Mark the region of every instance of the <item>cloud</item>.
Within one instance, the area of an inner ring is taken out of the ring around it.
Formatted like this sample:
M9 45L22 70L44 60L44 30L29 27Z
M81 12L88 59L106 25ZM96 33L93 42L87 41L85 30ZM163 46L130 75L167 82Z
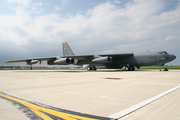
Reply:
M57 11L64 9L57 6L55 7L54 7L56 11Z
M119 4L122 3L118 0L114 0L112 1L116 4Z
M14 32L12 33L16 33L18 36L22 36L27 37L29 34L24 30L17 26L14 26L10 29Z
M76 14L69 14L65 17L63 17L58 13L43 14L34 16L32 16L33 11L36 12L42 9L41 8L33 9L35 8L31 7L27 10L24 6L20 6L16 7L16 15L0 15L0 42L11 41L14 45L12 46L17 46L23 49L29 54L33 56L33 55L38 57L38 55L45 56L62 54L61 48L61 44L63 41L67 41L73 49L75 53L80 54L95 54L108 52L109 53L136 52L150 50L170 50L175 48L179 50L180 46L180 41L178 40L180 37L180 30L179 32L180 24L180 4L176 4L174 8L166 10L169 4L164 4L168 1L158 0L145 1L141 0L136 0L125 3L122 8L122 5L116 0L112 2L106 2L98 5L92 9L82 13L80 12ZM29 5L31 1L30 0L24 1L9 0L10 3L17 2L22 5ZM55 10L60 10L62 6L54 6ZM41 3L37 3L40 8L44 4ZM114 2L119 3L120 6L114 4ZM64 1L64 4L67 4L67 1ZM18 54L21 54L21 51L18 51ZM36 3L30 5L35 5ZM5 42L7 45L9 44ZM27 52L28 50L31 52Z
M31 0L6 0L10 3L16 3L24 6L28 6L30 4Z
M34 5L42 6L43 4L41 2L38 2L34 3Z
M56 6L53 8L57 11L61 11L60 10L64 9L68 2L68 0L61 0L61 2L60 6Z

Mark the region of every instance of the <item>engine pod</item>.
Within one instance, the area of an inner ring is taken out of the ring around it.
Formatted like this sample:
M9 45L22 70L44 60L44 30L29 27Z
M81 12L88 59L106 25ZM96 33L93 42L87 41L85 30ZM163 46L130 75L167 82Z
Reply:
M63 65L73 64L74 63L74 59L70 58L61 58L56 60L55 59L54 64Z
M38 60L28 60L26 61L27 65L30 65L38 63Z
M94 63L110 63L114 61L112 57L99 57L101 58L96 58L91 61Z

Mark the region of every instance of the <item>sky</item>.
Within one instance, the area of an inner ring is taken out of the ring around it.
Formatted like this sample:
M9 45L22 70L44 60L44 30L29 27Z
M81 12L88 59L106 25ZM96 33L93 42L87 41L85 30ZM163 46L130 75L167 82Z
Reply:
M67 41L76 55L94 54L127 53L133 53L151 51L159 51L164 50L171 54L174 54L178 57L173 61L166 65L180 65L180 0L0 0L0 65L10 65L4 63L8 60L45 57L62 56L62 42Z

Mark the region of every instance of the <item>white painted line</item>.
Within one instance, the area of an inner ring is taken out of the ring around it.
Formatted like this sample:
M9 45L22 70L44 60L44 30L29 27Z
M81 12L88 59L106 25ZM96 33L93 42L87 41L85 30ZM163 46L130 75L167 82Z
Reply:
M119 112L108 117L116 119L121 118L137 110L150 103L162 97L167 94L169 94L169 93L174 91L180 88L180 86L176 86L178 87L173 88L158 95L147 100L133 106L129 108Z
M138 83L141 84L155 84L168 85L180 85L179 83L160 83L148 82L132 82L138 84Z

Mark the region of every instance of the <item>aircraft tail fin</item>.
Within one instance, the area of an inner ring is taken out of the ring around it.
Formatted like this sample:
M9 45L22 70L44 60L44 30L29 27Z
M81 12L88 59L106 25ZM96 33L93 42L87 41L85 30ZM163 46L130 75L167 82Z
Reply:
M74 54L67 42L63 42L62 44L63 50L63 55L66 56L74 56Z

